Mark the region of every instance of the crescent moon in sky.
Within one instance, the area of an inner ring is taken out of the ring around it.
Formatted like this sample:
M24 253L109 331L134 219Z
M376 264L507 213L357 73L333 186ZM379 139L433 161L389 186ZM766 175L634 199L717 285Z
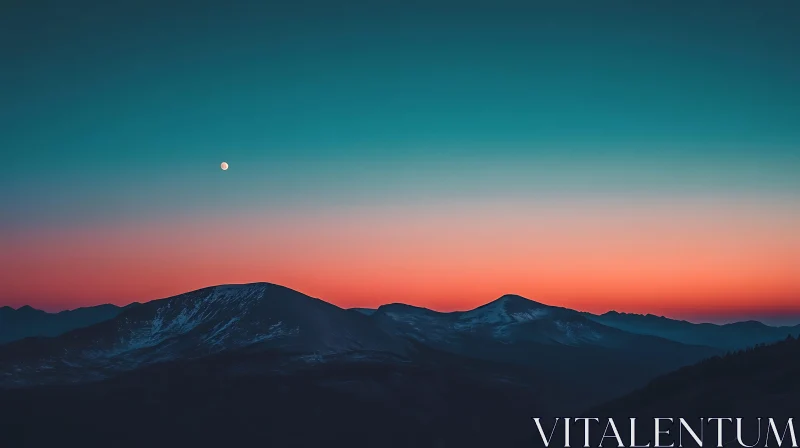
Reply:
M220 166L222 170L227 170L229 166L227 162L222 162Z

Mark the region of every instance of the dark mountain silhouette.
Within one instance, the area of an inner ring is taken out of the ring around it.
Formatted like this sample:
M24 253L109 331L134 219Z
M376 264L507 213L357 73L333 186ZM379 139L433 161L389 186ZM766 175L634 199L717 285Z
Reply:
M610 363L620 368L605 376L603 393L593 393L598 399L611 397L640 385L647 379L718 353L712 348L685 345L655 337L632 334L591 321L576 311L543 305L518 296L507 296L470 311L458 313L443 313L402 305L386 305L370 315L341 308L278 285L258 283L243 285L226 285L202 289L170 298L149 302L126 310L113 319L67 333L57 338L30 338L0 347L0 385L7 387L97 380L153 363L197 358L231 350L274 350L312 362L321 362L330 357L398 357L412 361L416 355L409 344L414 341L436 350L485 360L534 366L540 371L560 375L566 370L579 371L592 368L599 363ZM582 394L579 387L572 392Z
M442 313L402 304L383 305L369 316L380 322L388 332L404 335L431 345L449 346L454 343L461 343L468 339L490 340L507 345L521 342L560 346L579 347L589 346L616 349L633 349L637 343L645 343L675 347L680 345L661 338L627 332L598 323L579 312L569 309L545 305L516 295L507 295L470 311Z
M442 313L402 304L383 305L370 315L388 333L413 339L433 348L475 358L535 366L540 371L556 376L569 372L594 371L594 381L604 384L602 390L589 390L583 387L573 387L565 392L565 398L576 399L589 395L611 397L635 387L643 386L645 380L721 352L712 348L682 344L657 337L630 333L600 324L591 320L574 310L546 305L515 295L507 295L470 311ZM616 366L611 369L597 369L597 365Z
M708 323L697 324L681 320L676 320L649 314L645 315L622 313L612 311L601 315L583 313L588 318L599 323L632 333L656 336L687 344L708 346L726 350L735 350L760 344L780 341L790 334L796 337L800 334L800 325L789 327L779 327L769 326L756 321L748 321L719 325Z
M531 416L573 415L642 387L659 375L722 353L720 349L680 343L655 336L633 333L599 323L578 312L508 295L470 311L443 313L397 303L372 310L346 310L278 285L260 283L211 287L131 307L111 319L50 338L28 338L0 346L0 446L50 446L67 442L82 446L305 446L333 445L402 447L531 446L539 441Z
M370 352L403 354L406 349L404 341L393 338L377 328L367 316L343 309L284 287L265 283L243 285L224 285L202 289L170 298L152 301L127 309L114 318L91 326L71 331L55 338L29 338L0 346L0 385L8 387L53 383L95 380L150 364L179 359L190 359L234 349L278 349L284 352L315 358L345 353L361 356Z
M646 435L636 442L643 444L653 440L655 417L670 417L676 420L671 424L665 424L662 429L671 429L671 434L662 437L662 447L680 443L686 447L700 446L686 432L681 442L675 439L680 436L678 418L683 418L699 434L705 433L704 446L718 446L717 423L707 419L720 417L732 419L723 423L723 445L736 445L736 418L742 418L743 441L749 445L757 442L758 446L779 446L774 436L768 443L766 434L770 430L769 419L773 419L779 433L783 435L789 418L796 420L800 409L800 340L790 337L781 342L749 348L705 360L697 364L682 368L653 380L645 387L589 410L583 416L598 418L605 422L608 417L614 419L621 434L630 434L630 417L636 417L638 422L636 432ZM591 445L599 444L603 428L595 431ZM788 431L783 446L793 446ZM555 442L557 447L560 440L557 436Z
M56 313L50 313L27 306L23 306L16 310L8 306L0 308L0 344L29 337L48 337L57 336L74 329L84 327L116 317L120 313L126 308L108 304L89 307L79 308L72 310L63 311ZM132 304L127 307L138 305Z
M598 407L590 412L600 415L625 415L648 416L657 415L701 417L712 416L754 416L758 417L783 416L798 416L800 410L800 341L792 337L780 342L732 352L726 355L713 357L691 366L685 367L651 381L646 387Z

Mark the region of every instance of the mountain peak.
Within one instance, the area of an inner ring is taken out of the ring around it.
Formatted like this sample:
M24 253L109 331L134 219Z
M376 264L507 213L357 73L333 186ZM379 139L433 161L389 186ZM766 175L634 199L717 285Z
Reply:
M253 282L249 283L241 283L223 284L212 286L198 290L201 291L206 291L215 294L219 294L230 295L234 294L267 293L272 292L289 293L309 297L301 292L285 286L268 282Z
M650 313L643 314L623 312L619 312L615 310L612 310L599 315L599 316L604 317L624 318L641 319L646 319L651 321L656 320L662 321L683 322L681 321Z
M519 303L523 303L543 305L539 303L532 300L516 294L505 294L493 302L504 301L502 302Z
M245 290L263 288L269 286L280 286L264 282L254 282L252 283L241 283L221 284L209 287L208 289L217 291L226 290Z
M532 307L539 308L549 308L549 306L516 294L505 294L500 297L476 309L491 306L501 306L506 307L528 309Z
M539 319L547 314L550 307L515 294L506 294L493 301L462 314L462 320L486 323L506 323Z
M769 326L761 322L752 319L749 320L731 323L725 326L734 326L738 328L745 328L754 329L769 328Z
M46 312L34 308L28 305L24 305L15 311L30 314L37 314L41 313L42 314L46 314Z

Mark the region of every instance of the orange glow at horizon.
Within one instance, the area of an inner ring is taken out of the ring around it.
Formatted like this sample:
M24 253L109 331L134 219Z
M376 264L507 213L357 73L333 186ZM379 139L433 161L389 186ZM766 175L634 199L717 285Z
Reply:
M598 201L565 199L560 201L496 202L403 205L305 211L298 210L177 219L170 221L146 221L91 228L18 231L4 242L0 260L3 299L46 309L61 309L103 303L123 304L165 297L214 284L266 281L283 285L347 308L402 302L445 311L471 308L511 292L548 304L595 312L611 310L673 315L800 311L800 213L795 204L782 202L698 200L666 201Z

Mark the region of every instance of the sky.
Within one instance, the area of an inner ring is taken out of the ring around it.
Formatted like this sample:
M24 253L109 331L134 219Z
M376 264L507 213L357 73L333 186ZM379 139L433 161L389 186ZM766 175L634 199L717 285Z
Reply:
M102 303L122 304L165 297L216 284L264 281L281 284L347 308L401 302L442 310L468 309L512 292L545 303L596 312L613 309L698 320L787 319L800 323L800 62L800 4L793 1L524 1L262 1L28 1L3 2L0 18L0 150L5 162L0 184L0 305L28 305L52 311Z

